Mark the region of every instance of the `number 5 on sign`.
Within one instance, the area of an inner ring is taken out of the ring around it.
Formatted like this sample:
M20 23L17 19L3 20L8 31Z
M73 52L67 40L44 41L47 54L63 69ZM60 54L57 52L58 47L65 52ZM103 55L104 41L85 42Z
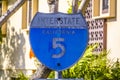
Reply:
M64 42L64 38L53 38L52 44L53 42L52 46L54 50L55 49L60 48L61 50L58 54L54 54L53 53L52 58L58 58L62 57L65 53L65 47L62 43L61 45L61 42Z

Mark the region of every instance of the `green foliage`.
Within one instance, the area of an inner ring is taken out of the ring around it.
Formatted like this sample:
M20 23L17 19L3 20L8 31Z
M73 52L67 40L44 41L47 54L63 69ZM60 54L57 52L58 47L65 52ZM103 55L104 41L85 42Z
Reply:
M72 12L72 5L71 5L69 0L67 0L69 7L67 11L68 14L71 14Z
M82 58L81 58L79 62L69 69L64 71L63 72L63 77L66 78L84 78L86 80L92 80L97 78L103 74L107 72L106 66L107 68L106 63L107 63L106 56L107 55L106 51L101 52L100 54L96 54L92 52L95 48L97 45L93 45L95 46L89 46L86 51Z
M112 80L114 79L115 80L120 80L120 64L119 59L112 65L111 72Z
M52 71L48 77L48 78L53 79L54 79L55 75L55 71Z
M67 11L68 14L71 14L72 12L72 3L71 5L69 0L67 1L69 6L69 7ZM81 1L78 1L78 6L79 6Z
M69 9L68 7L67 13L70 14L72 13L72 5L69 4Z
M106 54L107 56L106 51L102 52L99 54L94 54L92 53L93 49L97 46L95 45L93 46L89 46L86 51L84 55L83 56L80 61L71 68L67 70L63 71L63 77L66 78L84 78L86 80L95 80L101 76L103 77L101 78L105 77L102 75L105 74L108 72L106 64L107 63L106 56Z
M17 75L19 76L14 80L29 80L27 76L23 74L25 73L21 72Z
M112 62L111 60L107 59L107 55L110 53L106 51L103 51L98 54L93 52L93 50L99 45L92 45L94 46L89 46L86 51L82 58L72 67L69 69L62 71L62 74L63 78L83 78L85 80L120 80L120 63L118 59L116 62ZM49 75L51 75L50 78L54 78L54 72L53 72Z

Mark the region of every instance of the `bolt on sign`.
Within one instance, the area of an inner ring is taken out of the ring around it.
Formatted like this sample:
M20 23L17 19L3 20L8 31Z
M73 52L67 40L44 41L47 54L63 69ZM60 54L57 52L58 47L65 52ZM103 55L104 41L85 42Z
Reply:
M78 61L83 54L87 46L88 42L88 27L86 22L83 16L82 17L82 13L77 14L73 14L57 13L42 13L38 12L34 17L31 23L30 28L30 43L33 50L33 51L40 62L49 68L53 70L60 71L64 70L70 67Z

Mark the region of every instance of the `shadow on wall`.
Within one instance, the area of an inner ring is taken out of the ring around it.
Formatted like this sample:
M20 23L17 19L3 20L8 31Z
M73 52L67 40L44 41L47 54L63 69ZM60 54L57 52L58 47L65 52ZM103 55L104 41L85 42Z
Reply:
M19 32L20 33L15 32L14 26L12 29L11 27L11 34L12 32L11 37L9 34L10 38L11 39L7 39L11 41L8 41L10 45L9 44L11 51L12 49L12 55L10 56L11 60L12 64L13 62L16 68L25 68L25 59L24 54L25 56L25 51L24 46L25 48L24 44L25 46L25 39L23 33ZM8 33L9 33L9 32L8 31Z
M7 37L5 38L4 39L2 44L0 44L0 51L1 49L0 54L0 71L1 69L0 73L0 77L3 75L8 76L6 75L10 76L12 75L17 71L14 69L25 69L25 55L26 51L25 42L25 38L23 33L19 31L15 31L15 28L14 27L7 30ZM4 75L3 73L4 71Z

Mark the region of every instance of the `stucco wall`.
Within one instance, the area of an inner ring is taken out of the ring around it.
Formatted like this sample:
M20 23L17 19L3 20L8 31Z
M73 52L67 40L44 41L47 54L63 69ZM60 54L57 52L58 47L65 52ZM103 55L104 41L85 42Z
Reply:
M119 2L120 4L120 0L115 0L117 1L116 4L116 18L106 20L108 21L107 24L107 50L110 50L110 54L109 57L115 60L115 59L120 58L120 8L119 10L120 7Z
M13 50L15 50L11 53L13 53L14 61L13 60L16 69L27 69L29 70L36 69L35 65L34 64L33 59L32 61L29 57L30 48L29 39L29 34L26 33L28 32L24 29L22 29L22 6L13 16L12 15L8 21L8 32L9 30L8 34L10 35L6 36L11 38L7 41L13 40L12 41L14 46L13 45ZM7 5L9 5L8 8L10 8L12 4L11 2ZM11 46L11 44L7 44L10 46ZM16 0L12 0L14 1Z
M27 30L22 29L22 6L17 12L8 19L7 24L7 33L6 37L3 38L3 41L1 45L0 43L0 51L1 49L0 54L0 80L7 80L7 77L14 76L16 72L20 71L24 71L27 75L31 75L32 74L32 70L36 69L36 67L33 60L29 58L30 47L29 40L29 36L26 31ZM10 2L8 2L8 8L12 7L12 6L16 0L10 0Z
M29 58L30 47L29 40L29 34L27 34L26 30L22 29L22 6L15 14L11 16L7 22L7 35L4 39L3 37L3 42L0 46L1 51L0 54L0 80L7 80L7 77L9 77L15 74L14 73L14 72L19 71L24 71L27 75L31 74L31 70L36 69L36 67L33 60ZM47 0L39 0L39 12L46 12L48 13L49 11L47 3ZM59 11L61 12L65 12L66 14L68 7L68 5L67 0L59 0L59 8L60 6ZM8 2L8 9L14 4L16 0L11 0L9 1Z

